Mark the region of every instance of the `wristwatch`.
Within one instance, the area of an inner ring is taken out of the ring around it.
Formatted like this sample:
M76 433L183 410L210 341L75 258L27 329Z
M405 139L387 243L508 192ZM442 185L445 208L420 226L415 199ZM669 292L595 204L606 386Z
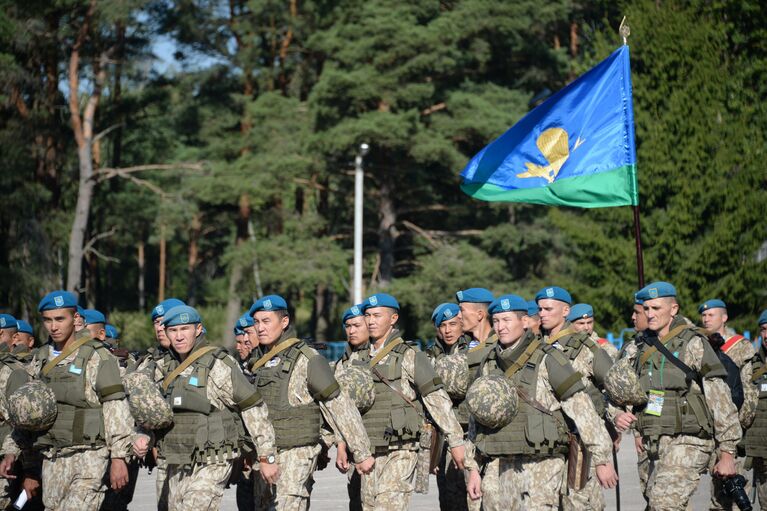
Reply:
M259 458L259 462L262 463L270 464L274 464L276 460L275 455L271 454L267 456L260 456Z

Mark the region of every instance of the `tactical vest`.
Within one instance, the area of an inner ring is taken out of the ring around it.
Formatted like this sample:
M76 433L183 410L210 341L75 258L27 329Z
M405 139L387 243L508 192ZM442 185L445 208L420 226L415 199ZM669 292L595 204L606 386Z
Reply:
M591 350L595 358L593 363L596 364L598 353L601 349L598 345L585 334L575 333L564 337L556 341L562 348L562 353L564 353L571 365L579 355L583 349L587 348ZM595 384L592 378L586 378L586 392L592 401L599 417L604 417L606 409L605 399L602 393Z
M241 420L238 414L228 409L215 408L206 395L209 375L217 359L222 360L227 356L223 349L218 349L204 355L191 364L192 370L189 374L177 376L162 394L173 409L173 424L162 436L158 443L161 454L168 464L179 465L189 465L195 463L207 463L222 462L237 457ZM179 364L170 364L166 370L169 374Z
M322 422L321 412L318 403L313 402L299 406L293 406L289 404L289 382L297 361L301 354L310 359L317 355L301 340L278 355L279 359L278 363L268 368L270 362L262 366L255 371L258 389L267 405L270 419L275 431L275 442L278 449L282 450L318 444L320 440L320 430Z
M453 411L464 431L467 431L470 413L464 399L457 399L451 397ZM487 350L483 346L478 348L477 352L471 356L471 363L469 364L469 382L473 381L482 358L478 358L482 352L486 354ZM435 362L448 354L439 340L435 340L434 345L429 348L426 352L429 357ZM456 342L455 348L452 354L467 352L467 363L469 359L468 350L468 343L463 336Z
M88 362L95 352L100 358L98 382L102 382L101 388L97 388L100 402L124 398L124 390L121 383L118 367L116 363L112 366L103 364L111 359L108 349L99 341L91 340L79 348L73 362L53 367L47 375L40 372L40 379L52 389L56 398L58 412L54 424L46 433L35 440L35 447L45 448L52 447L58 449L79 445L89 445L93 447L105 446L104 422L101 403L95 406L86 401L85 390L87 385L86 368ZM40 361L43 368L47 364L50 350L45 347L42 351L45 355Z
M421 417L423 413L423 408L419 400L412 400L417 410L411 406L388 386L379 376L373 373L373 377L375 384L375 400L372 407L361 416L373 450L378 454L385 453L391 445L417 441L420 434ZM402 389L402 364L405 354L411 347L403 343L398 345L385 357L387 361L376 365L376 370L397 388ZM354 360L352 364L364 364L367 368L370 361Z
M753 384L756 385L758 393L758 402L755 417L751 426L745 431L742 444L745 448L745 455L750 457L767 458L767 430L767 371L753 380ZM760 363L754 363L754 371L757 371L767 363L764 359L760 359Z
M662 435L674 436L684 434L706 439L713 437L713 418L702 392L697 386L693 387L687 381L683 372L659 353L654 353L645 364L641 364L642 354L651 346L647 343L640 343L635 365L643 391L657 390L664 392L661 416L646 414L646 408L634 411L637 416L637 429L644 437L648 437L656 441ZM684 360L688 343L699 336L692 327L684 330L665 344L666 348L680 360Z
M479 451L490 457L506 457L516 455L524 455L548 457L559 455L567 455L569 443L567 424L561 409L553 411L551 415L544 413L520 398L517 414L508 425L499 430L494 430L476 422L476 446ZM543 346L536 350L524 366L513 375L511 380L515 386L526 393L530 398L535 399L539 372L546 352L557 348ZM497 350L492 350L485 362L488 367L488 374L504 375L504 369L500 366L497 357Z

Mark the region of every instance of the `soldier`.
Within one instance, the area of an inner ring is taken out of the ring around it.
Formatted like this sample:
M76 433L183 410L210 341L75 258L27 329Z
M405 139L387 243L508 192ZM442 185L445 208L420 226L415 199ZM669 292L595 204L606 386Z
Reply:
M585 333L603 349L604 349L613 361L617 360L619 354L619 350L605 338L600 338L594 331L594 313L591 305L583 303L579 303L572 306L566 320L570 322L577 332Z
M526 330L530 330L536 335L540 335L541 331L541 321L539 312L539 308L535 300L527 300L528 308L528 315L524 319L524 326Z
M625 348L622 358L628 357L648 398L644 408L618 413L614 419L618 431L625 431L635 422L650 460L650 472L647 490L650 509L681 510L686 508L703 472L707 469L711 455L716 447L718 460L711 473L722 478L734 477L736 473L735 460L736 446L742 436L738 416L725 380L727 373L707 339L703 336L680 315L674 286L665 282L654 282L639 292L648 321L648 330Z
M466 337L462 336L462 323L459 306L453 303L443 303L433 310L432 319L437 332L434 345L426 352L437 365L437 373L446 385L448 379L463 379L464 372L468 377L468 368L465 357L468 346ZM469 505L465 482L464 471L458 469L449 454L447 445L442 444L438 468L436 476L439 492L440 510L445 511L458 511L467 510ZM453 410L464 432L468 429L468 411L464 402L466 389L456 395L450 394L453 405ZM445 374L440 371L448 371L453 374ZM449 362L455 360L454 364Z
M625 340L619 353L619 358L623 357L624 350L631 344L635 342L642 343L641 337L648 328L648 321L643 306L643 301L638 292L634 294L634 301L631 318L634 328L634 334ZM633 429L634 442L637 455L637 467L641 492L648 506L649 504L646 489L649 476L649 468L650 462L648 454L644 447L641 434L635 429Z
M245 331L245 327L252 327L254 324L253 319L249 316L246 315L239 318L237 324L234 328L235 338L235 348L239 357L240 364L245 364L251 356L253 349L249 336Z
M156 379L162 381L162 391L174 414L173 426L159 437L158 445L162 458L167 462L168 508L174 510L217 509L232 471L232 461L239 456L238 421L242 420L262 460L259 474L270 484L275 483L279 475L279 468L274 462L274 431L268 419L267 408L258 392L242 373L236 361L221 348L209 345L204 335L200 316L192 307L180 305L164 311L162 323L172 348L164 364L156 366Z
M97 339L103 342L106 340L106 319L103 313L94 309L82 309L82 317L85 328L87 328L92 338Z
M353 353L364 359L369 346L368 342L369 336L366 322L360 305L355 305L343 312L342 321L348 344L342 357L336 364L334 372L337 381L350 363L350 359ZM336 467L343 473L347 474L348 478L349 511L362 511L361 488L361 475L351 467L346 445L343 439L336 439L337 452Z
M753 371L752 359L757 355L752 345L745 337L735 334L729 335L727 326L728 316L726 303L719 299L711 299L700 305L698 311L701 316L701 325L710 333L719 334L720 340L724 342L719 346L713 344L715 349L729 357L738 367L742 383L744 400L739 412L739 421L743 432L748 429L753 421L758 401L758 391L751 383ZM710 509L715 510L732 509L732 501L723 493L722 480L718 478L712 478L711 487L711 498ZM744 472L744 458L738 457L736 461L736 470L740 475Z
M33 328L28 322L21 320L17 320L17 331L12 338L12 351L15 357L25 364L29 363L32 358L35 345L35 340Z
M570 294L560 287L553 286L541 289L535 297L539 307L545 342L561 350L572 365L582 376L584 386L599 416L604 418L606 409L601 391L606 374L613 362L609 355L586 333L579 332L567 319L571 313L572 300ZM563 498L563 508L568 509L587 509L602 510L605 506L603 493L595 476L595 468L593 460L590 464L586 452L576 455L570 453L569 463L577 463L579 467L568 467L570 471L587 470L588 476L583 485L583 475L575 488L568 487Z
M17 321L11 314L0 314L0 351L11 351L12 339L17 331Z
M396 327L400 306L392 295L377 293L366 299L362 306L370 337L369 360L365 362L373 373L376 397L372 407L363 414L363 421L375 451L376 464L373 472L362 476L362 488L363 510L407 510L414 487L414 478L419 446L419 433L423 420L423 403L438 427L446 436L452 458L460 471L464 469L465 452L463 432L452 410L452 403L435 373L425 353L415 350L404 341Z
M767 433L767 309L760 314L758 321L761 340L761 346L754 360L754 368L751 383L758 393L758 404L754 420L751 426L744 435L743 444L746 456L752 460L753 470L753 483L755 487L759 503L762 509L767 508L767 444L765 440Z
M549 345L531 331L524 328L529 306L524 299L515 295L505 295L494 301L489 308L500 341L481 363L481 375L497 375L513 383L519 397L518 412L510 421L499 427L489 426L472 419L470 434L484 465L494 460L499 466L499 480L481 480L477 469L470 472L468 493L475 496L481 488L484 510L558 509L569 442L565 415L574 422L596 466L596 476L603 487L615 487L618 479L611 462L611 442L579 375L561 352ZM516 397L482 393L482 387L487 376L482 376L470 389L466 399L471 402L473 393L480 398L479 408L489 407L489 412L504 413L510 398ZM545 328L547 316L541 315ZM470 402L470 408L479 409ZM549 304L543 303L542 310Z
M251 371L256 377L258 388L269 409L269 414L275 426L277 461L282 468L282 475L275 488L261 480L256 481L256 510L308 510L313 479L312 474L316 467L320 448L322 417L331 425L336 434L344 439L353 456L358 471L365 473L371 471L374 461L358 410L347 394L342 392L326 360L313 349L298 339L292 327L285 299L276 295L268 295L256 301L248 311L254 319L259 344L266 353L251 365Z
M28 447L31 440L34 448L43 453L42 478L45 483L44 502L46 509L98 509L104 496L104 478L110 458L109 487L120 491L128 482L128 473L125 459L131 454L132 420L121 382L117 362L102 343L92 338L86 329L75 333L76 297L67 291L54 291L43 298L38 307L50 338L48 344L40 348L35 355L31 367L33 375L49 385L56 396L58 411L54 425L45 433L32 439L17 428L6 438L3 447L5 457L0 465L0 476L14 478L18 477L9 472L22 447ZM133 452L141 456L146 451L147 443L137 439ZM24 474L25 489L31 476Z
M241 429L242 442L245 446L240 456L234 463L231 481L236 484L236 500L239 511L252 511L254 504L255 477L259 477L254 466L254 452L249 442L245 431ZM235 337L235 347L231 354L238 362L242 371L252 384L255 380L249 369L249 364L253 355L258 352L254 352L249 335L245 332L245 328L252 328L254 324L253 318L249 316L246 311L237 321L233 329Z

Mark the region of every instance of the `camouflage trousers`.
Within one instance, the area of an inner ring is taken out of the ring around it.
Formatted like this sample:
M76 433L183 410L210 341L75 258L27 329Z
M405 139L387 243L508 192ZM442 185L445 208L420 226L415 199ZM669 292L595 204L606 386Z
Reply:
M708 439L702 439L687 435L669 436L663 435L656 443L651 443L648 438L643 438L644 446L648 453L649 459L649 477L646 490L650 510L687 510L689 500L695 492L700 480L701 475L708 469L709 461L714 448L714 440Z
M219 510L226 484L230 476L232 468L232 462L224 462L222 463L196 463L192 465L167 465L168 503L168 511L186 511Z
M349 511L362 511L361 486L361 477L352 464L347 473L348 484L347 488L349 499Z
M601 511L605 510L605 499L600 485L596 476L595 467L592 460L589 467L588 479L583 487L579 490L572 489L563 484L562 509L565 511L584 511L588 510Z
M436 476L439 494L439 499L440 511L468 511L467 495L466 484L463 470L458 469L453 462L447 445L445 444L443 447Z
M10 507L15 496L11 493L11 482L7 479L0 479L0 510L6 509Z
M640 490L645 501L646 505L646 509L649 509L649 502L647 494L647 484L649 477L649 472L650 460L647 451L643 449L641 452L637 452L637 468L639 480Z
M55 511L73 511L98 510L104 498L106 487L103 483L109 458L109 450L105 447L93 450L79 451L74 453L57 456L51 459L45 458L42 464L42 483L44 487L43 499L46 510Z
M268 485L260 476L255 478L255 510L260 511L304 511L309 508L310 496L314 481L312 474L316 468L318 455L321 449L319 445L313 445L284 450L278 453L277 460L280 470L280 477L275 485Z
M414 488L414 476L418 455L417 451L401 449L392 451L384 455L375 455L375 468L370 474L361 476L361 490L363 511L403 511L408 509Z
M560 494L565 468L565 461L563 457L556 457L546 458L526 456L515 456L511 458L494 459L486 468L481 487L483 493L482 510L487 511L497 511L552 510L559 509ZM493 476L493 472L488 473L488 468L492 468L494 463L497 467L498 479Z
M753 483L756 487L757 498L760 505L761 509L767 509L767 459L763 458L754 458L752 463L753 467Z

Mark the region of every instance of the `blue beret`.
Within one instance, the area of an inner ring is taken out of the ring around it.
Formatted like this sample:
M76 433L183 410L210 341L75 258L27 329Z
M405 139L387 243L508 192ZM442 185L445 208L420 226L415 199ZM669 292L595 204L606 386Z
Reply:
M458 303L489 303L493 302L494 298L493 294L488 289L482 288L471 288L464 290L459 290L455 296Z
M517 295L511 294L503 295L491 302L488 308L488 313L493 314L514 311L519 311L528 313L528 305L527 300Z
M93 309L84 309L81 314L86 325L91 324L96 324L101 323L106 324L106 319L104 314L97 310Z
M383 307L387 307L399 311L400 307L398 301L392 296L385 293L377 293L367 298L361 305L362 311L365 312L368 308Z
M436 307L432 314L431 319L435 326L440 326L442 322L453 318L457 316L460 312L460 308L457 304L453 303L443 303Z
M528 307L528 314L529 316L533 316L539 314L540 310L535 300L529 300L527 301Z
M572 306L569 313L567 317L567 321L575 321L579 319L592 318L594 314L592 306L588 304L583 303L579 303Z
M40 302L38 306L38 311L41 312L49 310L53 310L63 308L77 308L77 298L73 293L62 290L57 290L46 295Z
M761 314L758 319L758 325L761 325L767 323L767 310L764 310Z
M254 318L250 314L245 313L239 318L238 318L236 327L244 330L244 328L254 326L255 324Z
M641 289L637 294L637 299L641 299L642 302L653 299L664 297L676 297L676 290L674 286L668 282L659 281L650 284Z
M23 320L17 320L17 328L18 332L30 334L28 335L34 335L33 329L30 323L27 322Z
M697 312L702 314L705 310L711 309L718 308L726 309L727 307L724 301L717 299L710 299L700 305Z
M0 329L17 329L17 322L16 318L9 314L0 314Z
M238 325L237 325L233 328L233 332L235 336L244 335L245 333L245 331Z
M119 331L115 326L110 324L105 324L106 337L112 339L119 340L120 336Z
M285 299L278 295L267 295L257 300L249 309L248 314L252 316L259 311L270 311L287 310L288 306Z
M570 293L566 290L560 287L554 286L542 288L536 295L535 298L536 303L542 299L552 299L564 302L571 306L572 300Z
M201 323L201 318L198 312L192 307L185 305L178 305L164 312L162 323L165 327L189 324Z
M157 305L152 309L151 318L153 322L156 318L164 316L166 312L176 306L185 305L184 302L176 298L168 298Z
M363 316L364 312L362 308L362 304L358 304L351 307L345 310L342 316L342 323L344 324L349 319L356 317Z
M645 302L641 294L642 290L640 290L634 293L634 304L637 305L641 305Z

